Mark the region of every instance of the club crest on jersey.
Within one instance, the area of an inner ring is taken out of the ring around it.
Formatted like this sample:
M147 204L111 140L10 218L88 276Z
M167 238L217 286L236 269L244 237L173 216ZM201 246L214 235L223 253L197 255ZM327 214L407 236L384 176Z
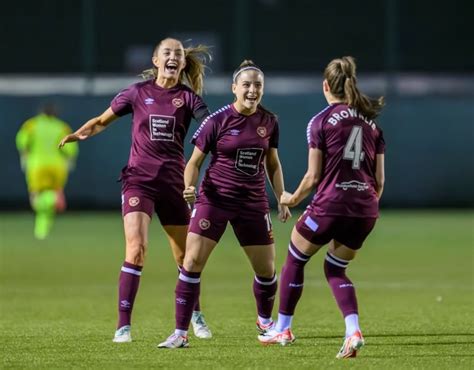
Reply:
M203 218L199 220L199 227L203 230L207 230L211 226L211 222L208 220L204 218Z
M257 128L257 134L261 137L265 137L267 132L266 128L262 126L261 126Z
M140 203L140 199L137 197L131 197L128 202L131 207L135 207L136 206Z
M176 107L178 108L184 105L184 101L180 98L175 98L172 100L172 104Z
M152 98L146 98L144 101L144 102L146 105L150 105L154 103L156 101Z

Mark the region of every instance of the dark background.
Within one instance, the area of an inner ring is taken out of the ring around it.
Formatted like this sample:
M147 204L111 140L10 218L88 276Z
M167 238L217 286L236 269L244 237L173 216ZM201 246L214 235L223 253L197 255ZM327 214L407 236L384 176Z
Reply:
M205 83L208 88L204 96L212 112L233 100L230 90L231 74L244 58L252 58L266 73L266 90L263 102L280 116L281 137L279 149L288 190L294 190L306 168L307 151L305 135L307 122L326 105L320 86L322 70L332 58L350 54L357 58L361 90L373 96L386 95L387 105L378 121L384 131L387 144L387 181L382 207L472 207L474 199L474 157L472 146L474 135L474 62L472 20L474 2L457 0L446 2L396 0L338 1L277 0L133 1L110 0L36 1L2 3L0 17L1 36L0 82L0 209L28 208L27 190L14 142L16 132L25 120L35 114L43 101L55 101L61 109L60 116L75 128L107 108L112 98L119 90L136 81L142 69L149 67L152 49L163 37L172 36L196 45L201 42L213 46L214 60ZM100 135L82 143L76 169L71 175L66 190L70 208L120 208L120 184L115 181L128 158L131 116L119 120ZM99 80L106 77L113 87ZM198 127L193 123L190 134Z

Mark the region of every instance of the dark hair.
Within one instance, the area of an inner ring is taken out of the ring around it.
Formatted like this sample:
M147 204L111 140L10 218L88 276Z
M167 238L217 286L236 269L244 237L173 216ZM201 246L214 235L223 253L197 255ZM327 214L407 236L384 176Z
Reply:
M379 115L384 105L384 97L382 96L377 99L370 98L360 92L357 86L356 71L356 64L354 58L350 56L345 56L341 58L333 59L327 66L324 72L324 77L327 81L332 95L342 100L350 106L357 109L359 111L369 119L374 119Z
M209 52L209 47L201 44L194 47L183 48L185 55L186 65L179 77L179 82L187 85L195 92L199 95L201 95L203 91L203 81L205 73L206 62L212 60L211 54ZM156 67L151 68L143 71L141 77L145 79L156 78L158 74L158 71ZM175 40L182 43L178 40L170 38L165 38L158 43L154 50L153 55L156 55L162 43L166 40Z
M242 71L247 70L249 69L254 70L262 74L263 78L264 74L260 67L259 67L251 60L249 60L245 59L234 72L233 75L233 83L236 83L238 77ZM276 114L266 108L261 104L259 103L257 107L257 108L266 113L274 117L277 117Z

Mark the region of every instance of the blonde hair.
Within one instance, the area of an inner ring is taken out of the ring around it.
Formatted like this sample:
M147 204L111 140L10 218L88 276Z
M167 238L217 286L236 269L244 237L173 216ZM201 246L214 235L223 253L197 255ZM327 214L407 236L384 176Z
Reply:
M196 46L184 48L184 50L186 65L180 74L179 79L179 83L188 85L193 91L199 95L201 95L203 91L203 82L205 74L206 63L211 61L212 57L209 51L209 47L205 45L200 44ZM144 79L155 79L158 75L158 69L154 66L151 68L143 71L140 76ZM169 38L164 39L155 47L153 55L156 55L163 41L171 39ZM181 43L179 40L175 40Z
M377 99L370 98L360 92L357 86L356 71L356 64L354 58L350 56L345 56L341 58L333 59L327 66L324 72L324 77L327 81L332 95L339 99L340 99L350 106L357 109L359 111L369 119L374 119L379 115L384 105L384 97L382 96Z

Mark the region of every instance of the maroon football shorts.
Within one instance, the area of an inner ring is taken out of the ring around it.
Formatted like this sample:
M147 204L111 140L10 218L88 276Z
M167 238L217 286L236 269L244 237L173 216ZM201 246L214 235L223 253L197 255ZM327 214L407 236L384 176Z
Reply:
M266 245L273 244L273 237L271 220L269 214L243 205L238 208L235 207L225 208L209 201L203 202L198 201L193 209L190 224L189 231L203 236L218 242L225 231L228 221L232 226L239 243L243 247L253 245Z
M162 225L189 225L190 211L188 206L183 198L182 191L184 190L176 186L166 186L162 185L155 190L148 187L142 186L135 184L129 184L125 181L122 186L122 215L124 216L131 212L144 212L152 218L153 211L155 211Z
M360 249L363 243L374 227L376 222L376 218L365 218L338 216L319 216L309 210L306 210L295 225L296 229L305 239L314 244L319 245L323 245L328 243L333 239L354 250Z

